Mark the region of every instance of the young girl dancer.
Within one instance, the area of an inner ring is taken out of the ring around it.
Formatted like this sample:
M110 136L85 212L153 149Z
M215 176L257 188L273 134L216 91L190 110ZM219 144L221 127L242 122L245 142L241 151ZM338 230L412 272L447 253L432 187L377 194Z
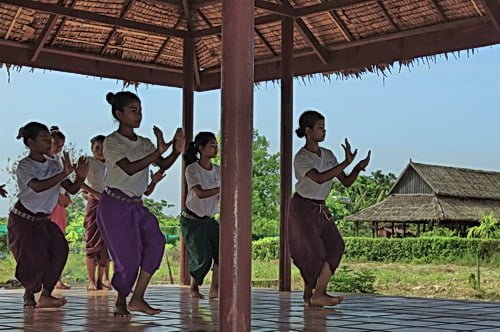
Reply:
M24 307L60 307L66 303L66 299L53 297L52 292L66 262L68 251L68 245L64 235L57 225L50 220L50 215L56 205L61 187L73 194L78 192L88 172L88 164L85 158L80 158L74 169L67 153L63 153L62 163L46 156L50 153L51 143L51 137L48 129L45 125L35 122L30 122L20 130L18 138L23 138L24 143L29 149L29 155L19 162L16 173L19 190L18 200L10 212L8 224L8 236L9 246L17 263L16 268L16 277L25 288L24 301ZM68 177L73 171L77 172L74 183ZM41 292L38 304L35 300L35 293Z
M89 162L89 172L85 182L82 187L84 191L87 203L86 215L84 221L86 249L86 264L89 283L87 290L91 290L111 289L109 278L109 265L110 261L107 249L102 238L97 225L97 206L101 195L104 190L104 179L106 167L103 152L103 145L105 136L99 135L91 139L91 146L93 157L88 158Z
M213 217L218 212L221 179L219 166L212 164L211 160L217 156L218 149L215 135L210 132L200 132L195 138L194 142L190 143L183 157L187 166L185 172L188 191L185 204L186 208L182 211L180 219L182 234L185 242L189 260L189 269L191 276L191 297L203 299L203 295L199 292L199 288L213 264L212 280L208 298L218 298L218 268L219 236L219 224Z
M140 100L133 92L119 92L115 94L109 92L106 98L112 107L112 114L119 123L118 130L107 136L104 142L104 156L106 163L105 188L98 203L97 220L99 229L114 263L114 273L111 284L118 292L115 315L121 317L130 315L129 311L139 311L152 315L161 311L151 307L144 299L144 293L154 272L159 268L164 251L165 239L160 230L157 219L143 206L141 197L145 192L150 193L154 188L154 182L148 187L148 173L149 165L154 163L164 170L168 169L184 149L185 139L182 130L178 129L173 140L167 144L164 140L163 133L156 126L153 129L157 142L156 148L150 140L135 133L134 129L139 128L142 118L142 109ZM168 148L173 144L173 151L166 159L161 156ZM135 283L134 292L127 306L126 299Z
M291 199L288 218L290 234L289 247L294 264L298 267L304 280L304 302L306 306L329 306L338 304L342 301L342 297L334 297L327 294L326 290L329 280L339 265L344 249L344 242L325 205L325 201L331 190L333 178L337 178L344 186L351 186L360 172L366 168L370 159L370 151L366 159L360 161L349 175L344 174L345 167L351 164L357 153L357 149L352 153L350 145L346 138L343 148L345 153L345 160L339 163L331 150L320 147L319 143L324 141L326 133L324 117L316 111L306 111L299 118L299 128L295 131L299 138L306 137L306 145L297 152L294 161L295 175L298 181L295 188L296 192Z

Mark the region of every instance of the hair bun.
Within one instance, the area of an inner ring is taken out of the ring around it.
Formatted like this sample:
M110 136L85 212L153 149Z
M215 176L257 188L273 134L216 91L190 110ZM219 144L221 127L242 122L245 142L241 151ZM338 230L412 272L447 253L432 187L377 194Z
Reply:
M18 134L16 137L16 139L20 139L24 137L24 127L21 127L20 129L19 127Z
M305 132L303 128L299 128L295 130L296 135L300 138L303 138L305 136Z
M115 98L115 94L111 92L109 92L108 94L107 92L106 98L107 102L112 105L114 104Z
M50 132L54 132L59 131L59 127L57 126L51 126L50 128Z

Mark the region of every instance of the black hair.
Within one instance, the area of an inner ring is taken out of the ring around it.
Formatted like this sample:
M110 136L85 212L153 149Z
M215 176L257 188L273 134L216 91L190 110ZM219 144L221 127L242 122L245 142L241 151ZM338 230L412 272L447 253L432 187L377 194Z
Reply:
M112 114L115 119L118 120L116 113L119 110L124 110L122 109L132 102L135 101L141 102L139 98L136 94L129 91L120 91L122 92L113 93L111 92L107 93L106 98L107 102L112 106Z
M49 130L47 126L41 123L37 122L29 122L29 123L19 129L17 139L19 139L23 138L23 142L28 148L28 139L30 139L34 140L38 137L40 133L44 131L48 133L49 133Z
M52 138L58 138L64 140L65 140L65 135L60 131L58 126L51 126L50 129L50 134Z
M104 142L105 138L105 136L103 135L97 135L90 140L91 146L92 148L93 146L96 142Z
M201 158L198 157L199 151L199 146L206 146L212 139L216 140L215 134L211 132L201 132L196 135L194 142L189 143L183 155L183 158L187 166L197 161Z
M302 139L305 135L305 131L307 127L312 129L317 122L325 119L323 115L316 111L309 110L302 113L299 119L299 128L295 131L297 136Z

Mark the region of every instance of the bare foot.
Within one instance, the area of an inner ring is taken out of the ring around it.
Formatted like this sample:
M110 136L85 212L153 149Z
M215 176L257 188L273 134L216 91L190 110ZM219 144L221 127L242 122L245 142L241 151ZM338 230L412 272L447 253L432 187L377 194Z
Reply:
M333 297L325 294L321 294L319 295L313 294L313 295L310 300L310 306L313 307L334 306L340 303L342 301L337 297Z
M151 307L144 299L134 299L133 296L129 303L128 307L130 311L137 311L145 313L149 315L155 315L160 313L161 311L160 309L156 309Z
M37 308L57 308L61 307L67 303L67 301L64 297L62 298L57 298L51 295L47 295L42 293L40 296L39 301L37 305Z
M311 307L311 297L304 297L303 299L304 303L304 307Z
M218 294L219 292L218 287L211 287L209 291L209 299L214 299L218 298L219 294Z
M98 288L96 284L92 281L90 281L88 286L87 287L87 291L96 291Z
M112 290L112 288L111 284L109 280L104 280L100 282L98 282L98 287L101 287L98 289L108 290Z
M71 286L68 285L63 283L60 279L56 284L55 288L58 289L71 289Z
M333 296L326 293L325 294L326 296L332 299L334 299L338 301L338 302L337 304L343 303L341 302L345 299L344 298L343 296Z
M117 317L130 317L130 313L127 308L126 299L127 298L123 298L119 297L118 298L115 305L115 309L114 316Z
M204 299L204 296L200 293L198 289L190 289L190 293L192 298L197 299Z
M29 291L25 291L25 293L23 297L24 301L24 303L23 307L26 308L35 308L37 304L35 300L35 298L34 293Z

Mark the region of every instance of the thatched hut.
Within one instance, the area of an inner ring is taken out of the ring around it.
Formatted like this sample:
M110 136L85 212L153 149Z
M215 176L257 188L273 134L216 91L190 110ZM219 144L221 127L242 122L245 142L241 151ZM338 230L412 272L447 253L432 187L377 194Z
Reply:
M500 172L478 170L416 163L410 162L404 170L390 191L387 199L346 218L358 224L365 222L371 223L373 234L380 234L380 229L384 230L383 236L394 235L398 236L398 229L403 229L405 235L408 224L417 224L417 236L420 232L421 224L424 231L436 225L444 226L456 230L463 235L468 227L476 225L481 216L492 212L500 217Z

